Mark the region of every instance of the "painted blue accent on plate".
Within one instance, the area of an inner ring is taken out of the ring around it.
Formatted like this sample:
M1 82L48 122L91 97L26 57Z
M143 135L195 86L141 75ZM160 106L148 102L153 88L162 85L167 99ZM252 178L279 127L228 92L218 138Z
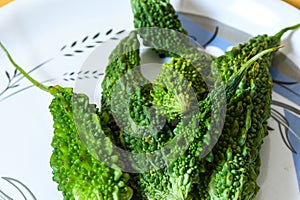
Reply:
M197 41L201 45L205 44L213 35L213 33L207 30L191 20L186 16L184 14L178 13L180 19L183 27L187 30L190 36ZM273 90L298 105L300 105L300 83L291 85L285 84L284 85L274 84ZM298 154L293 154L293 157L297 175L299 189L300 191L300 144L296 137L289 133L290 135L291 142L293 146ZM296 116L285 110L286 117L289 122L292 129L298 131L299 135L300 125L300 120L299 116ZM218 36L208 45L211 46L215 46L219 48L225 52L228 47L232 46L232 44ZM280 72L274 68L270 68L270 70L273 80L290 82L294 82L296 81Z
M203 45L208 41L210 40L214 33L209 31L206 29L200 26L196 23L192 21L187 17L182 14L179 14L179 18L182 23L183 28L187 30L190 36L195 40L201 45ZM218 47L224 51L229 47L233 45L232 44L225 40L217 36L209 45L210 46L214 46Z

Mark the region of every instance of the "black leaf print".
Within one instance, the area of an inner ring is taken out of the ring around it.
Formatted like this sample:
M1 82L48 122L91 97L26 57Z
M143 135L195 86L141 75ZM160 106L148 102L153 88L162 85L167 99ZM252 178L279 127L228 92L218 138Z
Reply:
M97 47L99 43L100 44L105 41L99 40L101 33L99 32L90 37L91 36L86 36L82 39L78 41L74 41L69 45L63 45L58 51L63 53L61 54L66 57L73 57L76 55L81 54L85 52L85 48L90 49ZM25 86L24 87L19 83L25 77L15 69L11 74L7 71L4 72L8 80L7 86L0 92L0 102L1 102L15 95L28 89L33 87L33 85ZM91 78L98 78L105 73L100 73L94 71L94 73L89 72L82 77L77 77L78 79ZM34 67L27 72L29 74L39 69L44 66L55 58L51 58L47 60ZM73 71L73 74L69 75L68 73L63 74L63 81L69 81L76 80L75 77L70 77L75 75ZM108 29L110 30L106 31L104 36L110 35L113 33L113 29ZM121 34L126 31L124 29L115 33L115 35ZM50 80L40 81L43 83L50 82L56 79L48 79ZM105 38L106 41L110 38ZM72 48L77 47L75 50ZM79 76L81 72L78 72ZM116 37L113 39L117 39Z
M88 37L87 35L82 41L83 44L85 41L87 41Z
M94 35L93 38L94 39L95 39L101 34L99 33L98 33Z
M11 80L11 79L9 74L6 70L5 73L9 81Z
M14 71L14 76L13 74L14 78L17 74L18 70L16 68Z
M113 30L114 29L111 29L107 31L106 34L107 35L111 34Z
M118 35L126 31L124 30L122 30L116 33Z
M71 44L71 48L75 46L77 43L77 41L75 41Z
M96 46L94 45L87 45L86 48L94 48Z
M69 57L75 56L72 54L64 54L64 56Z
M15 88L19 86L20 86L20 84L16 84L14 85L13 85L9 88Z
M77 54L81 54L85 52L85 48L87 49L91 49L96 47L100 44L104 43L104 40L102 40L98 37L102 36L100 32L97 32L97 33L90 37L91 36L86 36L81 40L72 42L71 45L64 45L61 49L60 51L64 51L64 52L63 56L70 57L74 56ZM113 33L113 29L109 29L105 34L104 36L107 36L112 34ZM118 38L116 37L113 37L109 38L105 38L105 40L111 39L114 40L118 40ZM121 30L114 34L117 35L122 33L126 30ZM73 49L76 45L76 49L75 50Z
M99 77L104 75L104 73L102 72L97 71L99 70L95 70L93 71L88 70L86 71L80 71L76 73L77 72L71 72L67 73L69 72L64 73L64 75L62 76L64 76L63 80L66 81L76 81L76 79L82 80L85 79L98 79ZM77 77L74 77L74 75L77 75Z
M64 45L60 50L61 51L63 51L67 46L68 45Z
M81 50L76 50L73 52L78 53L83 53L85 51Z

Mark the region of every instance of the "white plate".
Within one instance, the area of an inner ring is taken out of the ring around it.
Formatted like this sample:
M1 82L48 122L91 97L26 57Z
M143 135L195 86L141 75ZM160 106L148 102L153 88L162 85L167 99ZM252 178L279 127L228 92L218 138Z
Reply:
M48 61L31 74L38 80L49 80L49 84L57 83L66 86L72 86L74 76L73 72L77 71L94 48L87 47L96 46L112 37L117 37L120 30L132 30L132 16L129 1L120 0L116 1L92 0L87 2L67 0L63 2L56 0L49 1L26 0L13 2L0 9L0 39L12 54L16 61L28 71L42 63ZM0 102L0 119L1 123L0 132L0 177L9 177L20 181L28 187L34 196L29 193L23 193L30 199L63 199L52 179L51 169L49 165L49 160L51 153L52 119L48 109L51 96L35 88L27 89L9 97L9 95L30 85L25 79L13 78L14 70L1 51L0 56L0 94L9 82L5 71L9 73L13 83L18 82L20 86L8 90L0 96L0 100L8 96L8 98ZM176 0L172 3L178 10L204 16L208 16L216 20L252 35L264 33L273 34L283 27L300 22L300 11L281 1L273 0L264 1L254 0L239 1L235 0L212 1L198 0ZM264 147L262 174L258 180L262 188L256 200L281 199L295 200L300 198L296 177L292 154L282 142L279 133L274 133L266 139ZM300 66L300 31L296 31L283 42L287 45L282 51L298 66ZM21 193L7 181L13 179L0 179L0 190L15 199L22 199ZM15 183L23 191L27 190L19 183ZM4 196L0 193L0 199ZM277 97L285 101L282 97Z

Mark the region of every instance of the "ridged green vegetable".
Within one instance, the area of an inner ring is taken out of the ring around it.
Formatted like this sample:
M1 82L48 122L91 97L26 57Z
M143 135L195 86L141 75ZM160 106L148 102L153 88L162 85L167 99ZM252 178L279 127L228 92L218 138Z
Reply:
M36 86L54 96L49 108L54 120L53 152L50 163L53 170L53 180L58 183L58 189L63 192L64 199L112 199L125 200L133 198L138 199L168 199L173 200L208 199L212 200L233 199L250 200L254 198L259 188L256 182L260 166L259 152L263 139L267 134L267 120L270 115L272 81L268 70L273 56L272 51L277 50L282 34L288 30L299 28L300 24L284 29L274 36L258 36L213 61L212 75L209 67L213 58L197 50L185 36L186 32L182 27L173 8L168 0L131 0L137 31L143 39L145 45L149 45L160 54L173 56L171 63L163 65L162 70L153 85L142 76L140 69L139 44L136 32L132 32L118 44L110 56L102 87L101 112L91 103L86 95L74 93L72 89L55 86L46 87L33 79L13 61L6 49L0 44L15 67ZM133 153L124 163L124 157L112 145L117 145ZM122 172L121 166L133 170L147 170L135 175ZM226 102L227 106L224 130L221 135L220 127L223 123L221 115L225 115L223 107ZM208 156L204 156L219 137L218 143ZM209 91L214 81L218 82L216 88ZM221 75L225 84L215 79ZM156 27L156 29L142 29L145 27ZM165 119L166 114L167 123L162 123ZM175 162L169 163L174 158Z
M182 33L186 34L187 32L183 28L176 12L172 5L171 5L169 0L130 0L133 14L134 14L134 24L135 28L154 27L165 28L175 30Z
M175 182L169 184L169 179L165 179L163 173L159 176L151 176L152 172L161 173L158 169L166 165L163 154L163 152L156 154L151 158L151 152L159 150L169 144L168 142L172 140L175 135L171 124L165 123L162 113L158 112L155 110L149 108L153 105L159 106L153 102L152 97L157 99L161 97L155 97L156 92L152 89L153 85L142 76L139 68L135 68L127 71L123 76L119 76L111 91L111 109L110 111L117 121L118 126L121 127L119 134L120 141L123 148L132 152L133 153L138 153L138 155L134 155L129 159L134 161L133 169L139 171L141 167L143 169L149 169L146 173L142 173L137 177L132 175L138 185L132 186L136 188L142 187L136 190L142 191L139 198L148 198L148 191L154 190L153 184L149 189L149 186L145 180L153 182L162 182L169 187L168 192L180 192L178 188L175 188ZM201 77L197 69L190 65L186 68L179 63L173 69L178 71L191 83L193 87L197 88L197 94L199 97L204 96L205 92L207 92L206 86L200 81ZM203 60L199 59L198 68L204 67L200 64L204 63L207 68L211 63L211 57L206 56ZM200 58L198 51L194 48L195 55L192 59ZM114 73L118 74L119 72L116 66ZM181 152L180 148L170 150ZM155 189L156 192L160 190L164 190L164 188ZM113 67L113 65L109 65L108 67ZM141 157L140 155L145 155L145 157ZM154 83L154 87L156 87L156 83ZM192 47L190 51L192 52ZM197 98L195 100L197 103Z
M102 89L101 98L101 110L100 115L102 128L108 136L112 138L112 140L116 145L120 146L121 142L119 136L120 128L114 119L111 111L112 107L112 93L116 84L118 84L122 76L128 72L128 71L137 67L140 65L140 54L139 50L140 46L137 36L137 32L131 31L129 35L122 39L113 50L110 54L109 59L109 63L105 70L105 74L101 85Z
M176 119L180 119L179 114L188 107L190 103L186 101L188 98L191 102L191 94L195 97L194 101L199 101L204 100L209 92L209 88L211 89L213 86L212 79L206 72L209 68L213 59L203 53L198 52L185 56L188 58L172 58L170 64L163 64L163 70L168 70L168 73L173 74L173 76L167 76L163 73L159 74L154 81L153 91L152 91L151 95L153 98L153 103L158 107L165 107L160 112L167 116L167 120L171 122ZM177 84L175 85L170 85L172 82ZM185 87L189 87L189 90L185 90ZM190 94L185 93L189 91ZM175 80L178 78L180 80ZM167 110L167 105L169 107Z
M240 85L233 99L229 102L226 117L223 133L213 151L215 157L214 164L216 166L209 180L209 199L218 200L226 199L235 200L242 199L249 200L254 199L259 189L256 180L259 174L261 161L259 154L264 137L268 134L267 125L267 121L270 116L270 109L272 98L272 79L269 71L274 53L271 53L256 62L253 68L249 71ZM260 35L253 38L247 42L239 45L215 60L214 65L219 71L224 81L228 80L240 69L239 66L247 60L249 56L257 54L266 48L271 48L279 45L281 36L287 31L300 27L300 24L286 28L282 30L274 36ZM207 192L202 192L201 196L208 196Z
M199 178L202 173L206 172L206 160L212 161L211 155L205 158L201 154L210 152L212 143L217 140L222 131L222 115L225 116L226 104L233 96L237 87L242 79L248 68L250 68L251 64L264 55L278 48L269 49L255 56L247 62L237 75L232 78L226 86L221 85L217 87L210 93L206 99L198 103L196 98L186 93L192 86L183 82L178 74L173 69L172 64L165 64L158 77L164 77L164 79L159 78L161 84L166 85L173 89L176 88L178 95L182 95L172 101L162 105L165 110L170 110L170 103L178 105L182 108L179 112L176 108L176 111L182 114L181 120L174 129L174 134L180 138L172 150L177 153L178 158L170 166L157 170L154 168L147 173L141 175L140 183L143 190L149 199L194 199L193 190L201 180ZM189 108L185 106L189 104L184 100L186 98L197 102ZM184 152L184 147L187 150Z
M232 75L238 71L240 65L246 62L250 57L255 55L261 51L265 49L275 47L280 45L283 34L290 30L294 30L300 27L300 24L288 27L281 30L276 34L272 36L268 36L267 34L259 35L252 38L248 41L244 43L238 45L231 50L222 55L215 59L212 69L214 73L220 74L224 81L228 81Z
M177 37L177 33L187 34L186 30L184 30L178 17L174 9L169 0L130 0L131 4L132 11L134 16L134 26L139 32L144 41L145 46L150 46L155 49L161 54L170 55L175 55L171 52L165 51L167 47L173 48L173 47L177 46L175 37ZM173 31L168 31L168 36L161 34L162 29L167 29ZM156 29L146 29L151 27ZM171 35L174 37L169 37ZM160 48L164 47L164 49Z
M180 71L186 80L191 81L196 94L199 101L204 99L208 93L209 87L212 87L213 78L211 76L210 66L213 59L211 55L197 49L197 46L191 42L191 38L186 35L187 33L183 28L181 23L176 13L169 0L157 1L159 0L131 0L131 4L134 17L134 24L145 45L154 48L159 54L162 53L168 56L179 58L177 59L172 59L173 64L169 66L174 66L174 70ZM154 82L154 87L153 92L159 95L162 88L158 87L157 88ZM158 106L159 101L164 101L163 97L157 96L153 99ZM168 121L172 121L171 120L168 116Z
M4 46L0 43L1 48L5 51L12 64L29 80L36 86L49 93L54 97L49 107L53 118L54 135L52 141L53 152L51 157L50 164L53 170L53 180L58 183L58 190L61 191L65 200L129 200L133 195L133 190L127 185L130 177L128 173L123 173L116 164L119 158L112 148L111 142L104 134L101 128L100 119L98 115L98 111L95 105L89 104L89 100L86 95L73 93L72 88L65 88L58 86L45 86L39 83L28 75L23 69L16 64ZM110 164L112 168L97 159L105 157L105 162ZM92 148L87 149L86 145Z
M101 111L100 116L102 120L102 127L108 130L108 133L112 133L112 137L118 146L129 152L122 158L127 161L122 163L126 170L139 172L141 167L146 168L145 158L139 159L134 155L138 153L145 153L151 151L158 143L162 143L171 137L172 132L170 132L168 127L163 124L158 124L161 117L153 118L151 116L157 116L151 110L152 102L151 91L153 86L149 81L145 79L141 72L140 63L139 41L136 32L133 31L117 45L111 54L109 60L109 64L106 69L104 78L102 84ZM133 180L138 179L137 174L131 174L131 178L130 183L135 190L134 198L141 198L142 194L139 194L139 185ZM159 141L154 140L151 136L158 133L157 140L162 132L163 134Z
M106 108L108 106L107 110L111 110L111 97L113 90L114 86L118 83L119 79L130 70L135 68L140 65L140 54L139 50L140 46L137 36L137 32L133 31L128 34L129 35L121 40L111 53L109 57L109 63L105 70L105 75L101 85L102 89L101 100L101 106Z

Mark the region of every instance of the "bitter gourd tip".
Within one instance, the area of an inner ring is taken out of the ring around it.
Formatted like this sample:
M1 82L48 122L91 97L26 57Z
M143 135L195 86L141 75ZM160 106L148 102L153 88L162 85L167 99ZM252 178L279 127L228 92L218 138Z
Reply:
M299 28L300 28L300 23L297 24L292 26L290 26L285 28L279 31L278 33L274 35L274 37L279 38L280 38L284 35L283 34L290 30L295 30Z

